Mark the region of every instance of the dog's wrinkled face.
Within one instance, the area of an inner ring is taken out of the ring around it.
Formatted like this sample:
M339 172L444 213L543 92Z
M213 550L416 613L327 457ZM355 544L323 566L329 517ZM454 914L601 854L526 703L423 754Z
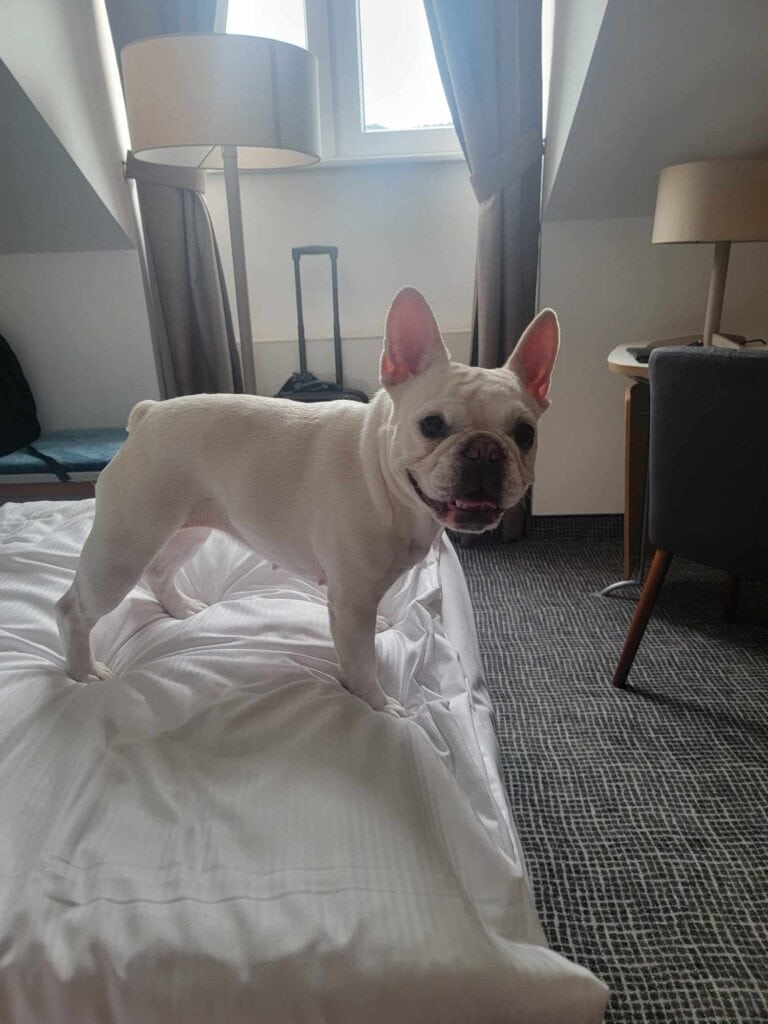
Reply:
M547 394L559 342L558 320L551 310L542 311L524 333L510 358L501 369L488 370L451 362L428 304L416 289L406 288L397 295L389 312L381 364L381 381L393 401L392 468L439 524L460 532L480 532L497 526L504 511L519 503L532 482L537 440L537 422L549 404Z

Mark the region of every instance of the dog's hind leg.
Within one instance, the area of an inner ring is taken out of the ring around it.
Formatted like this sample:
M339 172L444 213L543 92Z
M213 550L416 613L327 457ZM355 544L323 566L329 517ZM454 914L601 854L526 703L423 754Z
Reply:
M114 609L138 581L145 569L179 524L164 517L142 519L140 509L131 517L124 508L121 514L115 514L115 506L100 509L97 490L97 503L94 524L83 548L73 583L54 607L69 673L76 681L84 681L89 675L104 679L111 674L106 667L94 661L91 650L90 634L97 621Z
M211 530L205 527L183 527L171 536L150 563L144 574L145 580L161 605L169 615L179 619L186 618L207 607L204 603L183 593L176 584L174 578L179 569L189 560L201 544L207 539Z
M90 676L103 680L111 676L111 671L102 663L95 661L92 655L90 640L91 631L97 620L87 618L78 595L77 579L55 604L55 613L66 662L67 673L74 679L80 682L84 681Z

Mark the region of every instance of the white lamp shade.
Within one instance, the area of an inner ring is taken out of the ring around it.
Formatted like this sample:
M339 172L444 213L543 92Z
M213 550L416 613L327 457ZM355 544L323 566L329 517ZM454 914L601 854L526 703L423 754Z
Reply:
M133 152L150 162L215 169L223 168L221 146L235 146L240 169L291 167L315 162L320 159L318 67L316 56L297 46L261 37L219 34L157 36L131 43L121 53L128 120Z
M722 159L681 164L664 168L660 174L652 238L653 243L686 242L736 242L768 240L768 159Z

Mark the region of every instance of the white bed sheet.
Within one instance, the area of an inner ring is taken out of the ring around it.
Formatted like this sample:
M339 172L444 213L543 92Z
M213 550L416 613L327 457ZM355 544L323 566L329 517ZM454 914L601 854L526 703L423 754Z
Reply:
M92 517L92 502L5 505L0 513L0 1021L15 1024L156 1024L347 1024L594 1023L602 1020L608 990L591 973L548 950L531 899L520 849L501 780L489 701L483 686L469 597L455 553L445 539L390 591L382 610L390 626L376 637L383 687L406 705L405 721L375 713L339 687L323 589L283 573L221 534L213 534L184 572L184 588L211 606L185 623L168 618L141 586L94 631L95 652L117 675L105 683L77 684L65 675L51 607L70 581Z

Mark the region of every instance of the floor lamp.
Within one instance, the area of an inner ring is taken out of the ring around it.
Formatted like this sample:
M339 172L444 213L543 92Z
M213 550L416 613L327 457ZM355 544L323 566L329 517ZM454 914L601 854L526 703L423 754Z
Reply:
M664 168L660 174L652 237L653 243L714 242L714 255L702 339L703 346L711 346L713 334L719 333L731 243L768 240L768 159L719 159L674 165Z
M290 168L320 160L320 143L317 60L310 52L294 45L254 36L215 34L157 36L137 41L123 48L121 55L127 113L133 152L149 162L224 171L234 275L244 386L247 393L256 394L256 385L239 180L239 170Z

